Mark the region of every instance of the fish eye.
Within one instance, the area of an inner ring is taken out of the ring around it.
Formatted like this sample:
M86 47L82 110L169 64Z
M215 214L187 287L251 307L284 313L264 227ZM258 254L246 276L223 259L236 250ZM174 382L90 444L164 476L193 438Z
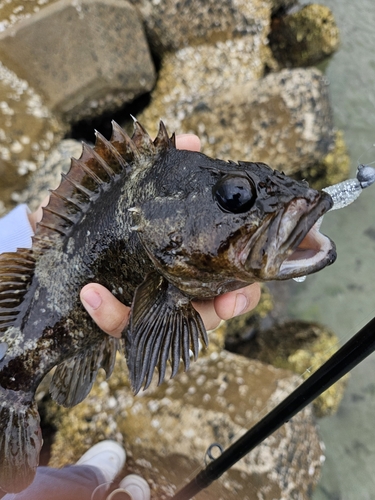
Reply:
M256 197L256 193L255 188L251 181L246 177L230 175L226 175L216 183L213 189L213 194L220 207L226 212L237 213L243 213L249 210L254 204Z

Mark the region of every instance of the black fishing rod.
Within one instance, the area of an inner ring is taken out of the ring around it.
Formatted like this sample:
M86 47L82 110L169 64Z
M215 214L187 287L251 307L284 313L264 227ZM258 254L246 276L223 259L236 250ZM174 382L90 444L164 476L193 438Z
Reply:
M173 496L170 500L188 500L208 486L274 432L337 381L372 353L375 349L375 317L357 333L314 373L295 390L261 420L201 471L185 486Z

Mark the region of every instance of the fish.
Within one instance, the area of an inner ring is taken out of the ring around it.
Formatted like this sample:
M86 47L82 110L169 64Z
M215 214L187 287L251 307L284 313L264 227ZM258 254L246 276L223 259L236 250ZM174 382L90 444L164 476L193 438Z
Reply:
M84 144L80 159L72 159L69 173L63 174L59 187L51 192L49 202L37 227L31 248L0 254L0 488L7 492L20 492L33 481L42 444L39 416L34 394L45 375L55 368L50 385L51 398L67 408L82 402L90 391L100 368L105 370L107 377L112 374L117 350L126 356L130 382L135 393L148 387L157 370L159 385L165 378L168 365L174 378L182 361L187 371L191 358L197 359L201 345L207 345L208 337L203 322L191 301L209 299L252 283L288 279L313 273L334 262L336 255L335 244L315 228L315 224L333 205L331 195L310 188L307 182L294 180L263 163L214 159L202 153L176 149L175 134L169 135L162 120L155 140L136 119L132 138L114 121L109 141L97 131L94 147ZM122 302L131 308L129 323L120 340L102 332L84 309L79 299L80 289L92 281L105 286Z

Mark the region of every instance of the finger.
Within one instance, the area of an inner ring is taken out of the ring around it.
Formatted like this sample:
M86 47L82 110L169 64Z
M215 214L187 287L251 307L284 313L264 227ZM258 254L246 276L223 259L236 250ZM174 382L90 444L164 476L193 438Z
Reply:
M261 292L259 283L255 283L244 288L219 296L214 299L214 305L217 315L222 319L226 320L248 312L256 307L259 302Z
M180 134L176 136L176 147L179 149L185 149L187 150L199 152L201 148L201 142L199 138L199 137L194 134Z
M227 320L244 313L248 312L257 306L260 298L260 287L258 283L255 283L247 287L216 297L212 300L198 301L193 301L193 306L200 314L207 330L210 330L216 328L222 320Z
M85 308L97 325L105 332L113 337L120 338L121 334L128 323L130 311L130 308L126 306L119 301L104 287L98 284L92 283L82 288L80 295L81 300Z
M221 318L217 314L215 310L214 304L214 300L212 298L211 300L199 301L193 301L192 304L197 311L200 315L202 319L205 326L206 330L211 330L217 327L221 323Z

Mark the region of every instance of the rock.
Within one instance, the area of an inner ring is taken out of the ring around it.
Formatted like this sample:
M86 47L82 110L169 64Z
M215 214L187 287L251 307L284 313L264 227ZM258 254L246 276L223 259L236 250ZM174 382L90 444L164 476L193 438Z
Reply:
M20 203L26 203L32 211L36 210L48 194L49 189L54 189L60 184L61 178L61 173L67 173L71 164L71 158L73 157L78 159L81 155L82 151L82 143L71 139L67 139L60 142L50 153L46 161L30 177L27 188L23 192L12 196Z
M52 112L59 114L67 121L76 121L85 117L95 116L104 111L114 110L152 88L155 80L155 73L148 46L141 23L135 10L126 0L60 0L48 5L24 20L18 22L0 34L0 57L3 63L44 97L44 102Z
M43 8L52 3L56 2L57 0L10 0L5 1L7 2L2 2L0 8L1 8L0 33L20 21L28 18L34 14L38 12Z
M298 173L296 177L300 179L307 179L312 187L316 189L320 189L340 182L349 178L350 170L350 159L344 139L343 132L339 130L334 130L334 147L321 161Z
M26 186L28 173L35 171L40 164L46 159L49 149L61 139L66 130L63 124L48 109L41 96L34 91L27 82L19 77L0 63L0 176L1 180L0 195L1 204L0 209L0 214L13 205L15 200L13 192Z
M213 101L218 101L234 88L251 83L259 79L263 75L265 61L264 46L255 41L254 36L250 35L241 39L218 42L214 45L204 44L197 47L189 47L167 55L164 57L156 88L153 92L151 104L138 118L150 128L152 132L156 133L158 120L163 117L170 129L175 130L186 129L183 124L187 117L196 113L200 116L200 112L206 112L215 117L216 110L213 106ZM242 71L245 66L247 71Z
M293 10L289 13L285 14L282 10L280 15L276 15L273 19L271 25L271 31L269 36L270 46L275 58L279 63L281 67L303 67L313 65L322 61L332 54L338 49L339 43L339 31L331 11L328 7L316 4L310 4L303 7L299 10Z
M102 438L116 439L124 444L128 455L126 473L136 472L147 478L152 488L152 497L163 499L169 494L203 463L207 448L214 442L226 447L257 421L265 412L265 406L271 408L290 392L297 379L288 372L223 351L198 360L187 374L181 373L174 379L158 388L153 385L146 391L135 397L129 391L124 358L118 357L114 375L106 382L101 376L91 393L84 402L71 410L59 408L55 414L52 406L48 407L55 424L59 415L58 431L53 447L51 465L60 466L73 462L90 446ZM223 478L196 498L238 500L254 498L254 493L264 500L297 498L307 500L318 478L322 459L322 450L311 414L311 409L307 408L230 469Z
M160 55L168 51L175 51L188 46L197 48L202 44L214 45L218 42L234 41L239 38L244 38L248 34L262 36L267 35L269 29L270 7L270 0L254 0L250 2L246 0L207 0L203 2L199 0L166 0L162 1L142 0L130 0L139 10L144 22L150 43L154 52Z
M271 9L268 1L255 2L233 1L186 2L190 5L184 9L185 2L178 2L171 0L167 2L150 2L146 0L141 3L141 9L146 25L157 26L165 42L163 50L176 51L164 53L156 87L152 94L152 104L138 118L148 126L151 132L155 134L159 119L164 117L170 130L184 130L182 123L185 117L195 112L195 107L200 105L205 98L227 93L235 86L239 86L257 80L263 76L265 69L271 58L267 39L269 28ZM195 41L187 46L193 33ZM170 12L166 11L166 5L170 5ZM220 12L216 18L211 13ZM150 42L158 45L162 42Z
M276 367L291 370L304 378L308 378L312 371L316 371L339 347L339 340L333 332L324 326L299 320L284 322L265 331L258 332L256 336L237 348L237 352L252 359L256 359L265 363L269 363ZM313 402L315 414L319 417L328 416L336 413L343 396L347 384L348 376L345 376L333 385Z
M297 8L298 8L299 4L299 0L272 0L272 12L276 12L281 10L285 12L292 9Z
M197 87L191 68L186 69L177 55L170 55L161 74L150 105L139 118L146 128L151 129L157 124L157 118L162 116L171 131L196 133L202 138L202 151L210 156L234 160L260 161L290 174L320 162L334 148L334 137L332 116L327 83L321 72L316 69L302 69L286 70L270 74L260 80L234 85L233 81L228 89L225 83L215 88L215 81L209 82L205 91Z

